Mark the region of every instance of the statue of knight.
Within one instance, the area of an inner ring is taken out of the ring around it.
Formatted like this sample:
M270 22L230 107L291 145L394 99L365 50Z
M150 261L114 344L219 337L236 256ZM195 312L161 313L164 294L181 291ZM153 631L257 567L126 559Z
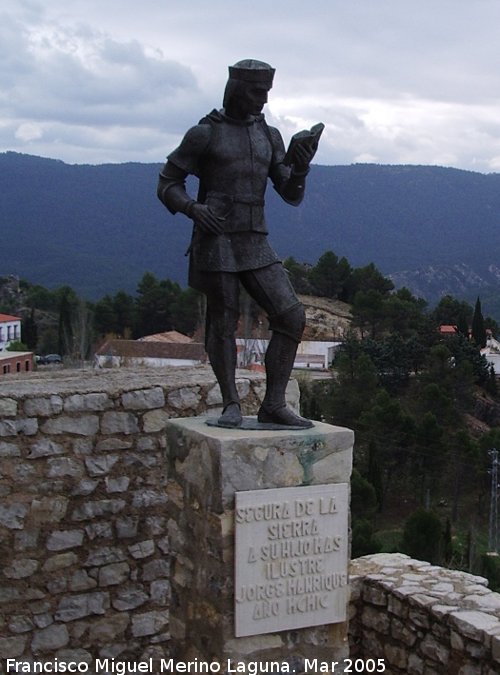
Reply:
M264 198L268 177L280 196L289 204L297 207L303 199L307 174L320 137L311 142L297 143L286 153L280 132L266 123L262 110L268 99L275 71L269 64L248 58L229 67L229 78L225 89L222 109L212 111L186 133L178 148L169 155L159 177L158 196L171 213L184 213L194 224L190 249L189 284L207 296L206 349L222 393L223 411L216 423L221 427L239 427L243 420L235 379L237 355L235 335L240 312L239 305L240 283L268 316L272 336L265 355L266 392L258 413L259 424L301 429L311 427L313 422L294 413L286 404L285 391L305 325L305 312L278 257L269 244L264 213ZM190 173L199 178L199 188L196 201L186 191L185 180Z

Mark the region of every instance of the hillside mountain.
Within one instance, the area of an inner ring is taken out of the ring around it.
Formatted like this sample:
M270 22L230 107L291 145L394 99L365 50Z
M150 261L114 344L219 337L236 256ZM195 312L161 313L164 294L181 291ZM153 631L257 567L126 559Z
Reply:
M271 231L270 240L282 257L293 256L299 261L314 263L329 248L356 267L373 262L384 274L434 303L445 292L472 301L480 293L484 311L500 317L500 174L484 174L448 168L425 166L346 165L342 166L313 166L309 177L306 198L298 209L285 205L270 187L267 194L267 218ZM0 154L2 189L0 217L0 275L15 274L32 282L51 287L67 284L92 300L121 289L133 293L145 270L162 278L171 278L185 286L187 265L184 255L190 239L190 222L183 216L172 217L156 198L157 176L162 164L69 165L60 161L9 152ZM195 194L194 181L189 188Z

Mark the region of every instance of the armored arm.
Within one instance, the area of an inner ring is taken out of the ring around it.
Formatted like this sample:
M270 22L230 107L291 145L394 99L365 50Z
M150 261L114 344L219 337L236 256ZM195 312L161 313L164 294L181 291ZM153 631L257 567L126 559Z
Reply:
M207 206L198 202L187 193L185 182L189 174L198 174L198 164L202 153L208 145L210 137L210 128L206 125L198 125L188 131L180 145L175 151L170 154L159 176L157 191L158 197L172 214L179 212L183 213L195 223L201 230L213 234L218 234L224 229L221 220L211 213Z
M309 171L309 165L315 153L311 149L303 146L297 146L291 167L285 165L283 161L285 154L285 149L281 135L276 128L269 127L273 149L273 160L270 172L270 176L275 189L286 202L297 207L302 202L305 190L306 177Z
M190 210L195 201L187 194L185 183L188 173L177 166L169 160L164 166L159 175L157 191L157 196L172 214L179 212L183 213L190 217Z

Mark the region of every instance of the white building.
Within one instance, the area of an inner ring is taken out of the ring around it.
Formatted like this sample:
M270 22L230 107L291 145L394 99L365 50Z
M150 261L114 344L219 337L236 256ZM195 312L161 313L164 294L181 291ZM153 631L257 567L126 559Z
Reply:
M300 343L298 347L294 363L294 369L305 369L328 370L332 363L336 349L341 345L341 342L327 341L309 341L305 340ZM265 355L269 340L263 339L239 338L236 340L237 346L237 361L238 367L255 367L263 364Z
M21 318L5 314L0 313L0 352L4 351L9 345L12 342L21 340Z
M500 342L498 341L490 335L489 335L487 339L486 347L481 350L481 354L484 355L489 365L493 366L494 371L496 376L500 378Z

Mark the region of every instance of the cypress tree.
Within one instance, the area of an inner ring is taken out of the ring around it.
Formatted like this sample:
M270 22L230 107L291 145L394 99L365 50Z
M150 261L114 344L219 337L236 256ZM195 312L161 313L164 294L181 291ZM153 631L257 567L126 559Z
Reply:
M486 346L486 332L484 320L482 313L480 298L478 297L476 301L472 322L472 338L476 344L478 348L482 348Z

